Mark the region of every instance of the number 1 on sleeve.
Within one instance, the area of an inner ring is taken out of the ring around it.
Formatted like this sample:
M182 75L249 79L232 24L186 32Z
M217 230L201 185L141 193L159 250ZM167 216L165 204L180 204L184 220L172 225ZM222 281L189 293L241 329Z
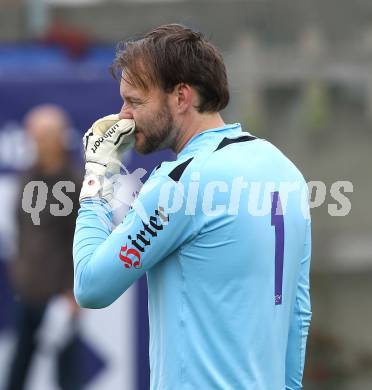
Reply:
M284 245L284 220L282 211L282 207L280 199L279 193L280 192L276 191L272 193L271 223L271 226L275 226L275 288L274 293L275 301L275 305L279 305L282 304L282 294L283 272Z

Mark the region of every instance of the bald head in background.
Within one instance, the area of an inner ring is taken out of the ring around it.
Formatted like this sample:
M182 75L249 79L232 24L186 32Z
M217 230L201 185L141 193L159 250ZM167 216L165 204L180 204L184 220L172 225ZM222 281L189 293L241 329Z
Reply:
M70 120L67 112L57 105L49 104L44 104L35 107L26 114L24 121L24 125L28 135L35 144L37 151L37 155L35 164L39 166L41 170L47 174L56 172L62 167L65 162L66 156L66 143L67 133L70 126Z

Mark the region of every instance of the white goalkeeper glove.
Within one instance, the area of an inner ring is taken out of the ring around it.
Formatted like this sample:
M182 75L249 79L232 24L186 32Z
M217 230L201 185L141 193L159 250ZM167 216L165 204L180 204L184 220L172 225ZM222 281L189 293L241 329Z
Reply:
M124 119L120 120L118 114L112 114L97 120L85 134L83 138L83 143L85 154L85 168L86 172L79 199L81 201L87 198L99 197L105 199L109 204L113 196L113 187L111 177L120 172L121 160L123 153L134 145L134 134L135 124L133 120L129 119Z

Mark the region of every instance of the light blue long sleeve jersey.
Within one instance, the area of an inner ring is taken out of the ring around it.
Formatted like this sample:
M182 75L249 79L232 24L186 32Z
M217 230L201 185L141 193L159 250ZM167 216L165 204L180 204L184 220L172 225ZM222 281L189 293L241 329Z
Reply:
M111 232L111 214L105 202L88 200L82 202L77 221L74 244L75 296L81 307L100 308L110 305L146 272L149 296L151 390L301 390L307 338L311 315L309 291L310 239L311 235L307 201L307 188L303 177L294 164L269 142L242 131L239 124L230 124L223 127L206 130L192 138L178 155L176 161L164 162L152 172L124 220Z

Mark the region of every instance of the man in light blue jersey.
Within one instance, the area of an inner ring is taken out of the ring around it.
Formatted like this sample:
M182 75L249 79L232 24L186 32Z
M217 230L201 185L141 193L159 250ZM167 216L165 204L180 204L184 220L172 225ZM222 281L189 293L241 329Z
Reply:
M120 114L107 117L96 122L84 137L87 171L80 197L81 204L74 239L75 296L81 307L100 308L111 304L143 275L147 276L149 298L151 390L297 390L302 388L306 341L310 322L309 274L311 241L310 220L308 212L306 184L299 170L272 144L243 131L239 124L225 124L219 113L229 102L229 93L224 63L218 50L200 34L182 26L173 24L154 29L139 40L128 42L118 51L114 66L121 74L120 92L125 102ZM113 229L110 203L114 194L109 176L118 172L111 160L120 159L124 150L133 145L138 152L147 153L164 148L171 148L177 155L176 161L164 162L153 171L123 221Z

